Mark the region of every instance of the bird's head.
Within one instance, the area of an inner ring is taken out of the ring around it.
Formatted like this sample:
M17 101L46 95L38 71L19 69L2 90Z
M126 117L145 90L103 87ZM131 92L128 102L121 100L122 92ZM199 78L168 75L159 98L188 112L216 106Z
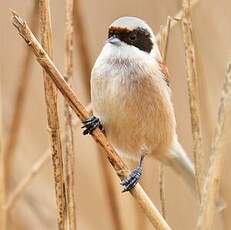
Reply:
M138 55L147 54L154 57L159 57L160 56L158 47L156 43L155 36L150 27L142 20L136 17L120 17L111 24L108 31L108 38L106 43L110 45L115 53L117 48L120 52L127 53L131 55Z

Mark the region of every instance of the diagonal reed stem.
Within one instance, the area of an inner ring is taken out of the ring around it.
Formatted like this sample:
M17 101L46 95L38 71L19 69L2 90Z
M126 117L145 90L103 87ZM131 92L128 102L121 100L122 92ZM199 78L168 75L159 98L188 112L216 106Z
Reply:
M34 173L33 167L37 164L35 163L31 170L29 172L18 184L18 185L15 190L17 190L17 187L22 187L22 189L18 191L20 191L20 195L18 197L22 194L27 186L31 181L34 177L34 176L29 179L25 186L21 186L20 184L22 184L25 178L29 176L32 172L33 175L36 175L42 168L43 167L39 167ZM183 11L181 10L175 15L174 19L179 19L183 16L180 15L183 15ZM174 20L171 24L170 29L174 27L180 20ZM51 150L47 149L44 153L41 154L41 156L38 161L42 161L44 154L45 156L47 152ZM192 1L191 6L191 7L200 1L198 0L194 0L196 1ZM92 110L91 109L91 104L90 104L86 106L88 111ZM49 156L46 157L43 164L45 164L49 158ZM160 33L158 33L157 36L157 41L160 37ZM75 120L75 121L73 125L77 125L78 120ZM166 30L168 27L167 25L162 29ZM14 192L11 193L14 194ZM29 51L28 53L30 53ZM89 72L88 70L87 72Z
M74 2L74 18L75 30L74 28L76 44L78 52L78 55L80 59L80 66L82 69L82 75L84 86L85 89L87 93L86 98L87 96L87 100L90 100L90 87L89 89L90 83L91 68L90 63L90 57L87 45L87 38L86 33L84 29L83 18L81 12L80 0L77 0L75 1ZM99 162L101 167L104 174L103 178L105 183L105 192L108 197L109 203L110 201L109 206L111 213L113 224L114 229L118 230L122 230L122 219L119 214L117 197L116 197L114 189L112 176L109 170L110 170L108 166L105 162L104 157L99 156Z
M80 102L72 90L65 81L63 77L49 57L45 51L36 39L24 20L18 16L16 12L12 12L13 16L13 24L17 29L19 33L34 53L39 63L48 74L55 84L60 91L66 99L73 110L79 118L83 121L89 118L89 114L84 107ZM154 227L161 230L167 230L171 229L167 223L163 218L139 184L137 184L130 192L131 194L140 206L147 217ZM129 175L129 171L126 165L121 159L107 140L105 136L101 130L98 128L93 131L91 135L100 147L101 146L105 151L104 152L114 169L120 179L123 179Z
M28 185L32 182L33 178L41 171L45 164L46 163L47 163L50 158L50 155L52 151L49 147L45 152L43 152L39 158L33 165L27 174L21 180L13 191L9 196L5 205L3 206L7 209L9 213L12 208L13 208L16 202L22 195L26 189ZM74 121L73 119L73 128L74 126L78 126L81 124L79 119L75 119ZM90 104L86 106L87 110L87 111L91 111L91 104ZM61 137L61 141L65 140L64 139L64 134L62 134Z

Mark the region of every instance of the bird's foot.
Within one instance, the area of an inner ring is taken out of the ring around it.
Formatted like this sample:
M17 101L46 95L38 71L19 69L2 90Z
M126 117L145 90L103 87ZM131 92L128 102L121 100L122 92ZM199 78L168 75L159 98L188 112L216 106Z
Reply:
M96 116L91 116L91 117L84 121L83 122L84 125L80 128L86 129L83 131L83 135L91 134L93 131L94 130L98 127L99 128L102 130L103 128L101 123L99 119L100 118L94 117Z
M142 168L143 160L145 155L142 155L140 161L140 162L137 168L136 168L130 173L128 177L122 180L120 184L125 187L124 188L122 191L123 192L129 191L133 188L135 187L135 186L138 182L142 174Z

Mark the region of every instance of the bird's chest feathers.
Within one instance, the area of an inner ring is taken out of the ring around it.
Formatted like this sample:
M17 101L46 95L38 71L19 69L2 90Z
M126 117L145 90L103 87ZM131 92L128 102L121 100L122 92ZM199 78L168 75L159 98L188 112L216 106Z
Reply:
M136 119L139 119L139 115L142 116L142 113L148 111L154 107L149 105L153 105L156 103L152 100L157 97L157 104L160 91L155 85L152 77L139 75L133 72L127 75L123 74L117 75L109 75L92 79L92 99L94 107L96 114L101 118L104 123L109 123L111 124L120 122L131 122Z
M96 111L103 120L112 122L117 118L119 114L117 113L123 113L124 111L124 105L130 96L131 92L132 93L129 89L129 83L121 76L110 76L108 77L104 76L106 77L97 78L92 80L92 98L94 106Z

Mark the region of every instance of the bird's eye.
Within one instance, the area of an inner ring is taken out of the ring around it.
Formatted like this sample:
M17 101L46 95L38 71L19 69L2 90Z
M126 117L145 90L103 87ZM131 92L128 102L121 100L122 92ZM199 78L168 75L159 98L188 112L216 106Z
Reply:
M108 37L109 39L112 35L113 37L113 31L109 31L108 33Z
M130 41L135 41L137 39L137 35L135 33L131 33L129 37Z

